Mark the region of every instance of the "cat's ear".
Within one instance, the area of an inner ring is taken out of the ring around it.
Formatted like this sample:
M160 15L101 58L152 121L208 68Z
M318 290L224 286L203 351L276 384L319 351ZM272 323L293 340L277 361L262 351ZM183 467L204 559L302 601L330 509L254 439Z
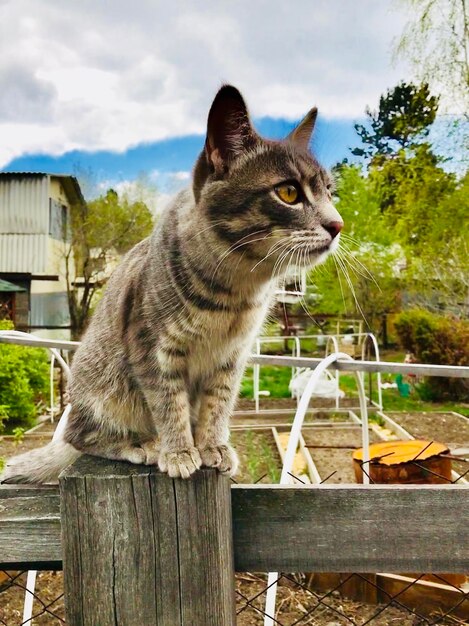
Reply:
M317 117L318 111L316 107L313 107L306 115L298 125L288 136L287 140L294 143L294 144L302 149L308 149L309 144L313 133Z
M247 107L240 93L234 86L224 85L218 92L209 111L207 127L207 135L205 147L207 162L212 165L216 173L222 174L226 171L233 160L256 142L257 135L251 124Z

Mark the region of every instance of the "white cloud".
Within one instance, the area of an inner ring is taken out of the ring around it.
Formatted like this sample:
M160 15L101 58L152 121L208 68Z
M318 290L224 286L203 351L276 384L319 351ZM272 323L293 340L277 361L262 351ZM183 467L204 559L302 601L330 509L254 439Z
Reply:
M405 76L402 69L390 67L390 43L400 33L405 19L389 0L314 0L298 0L288 3L281 0L237 0L236 4L214 0L142 0L137 3L115 0L111 3L86 0L65 3L54 0L8 0L0 5L0 166L18 155L33 152L57 154L73 149L122 151L137 143L203 131L208 108L215 91L224 80L238 85L244 92L253 114L298 118L316 103L324 116L356 117L362 114L366 104L376 104L379 94Z

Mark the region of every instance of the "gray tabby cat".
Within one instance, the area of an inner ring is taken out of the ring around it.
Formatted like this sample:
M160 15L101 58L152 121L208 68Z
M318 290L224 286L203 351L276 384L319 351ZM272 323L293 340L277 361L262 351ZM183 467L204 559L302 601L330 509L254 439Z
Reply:
M155 464L170 476L187 478L203 465L234 475L239 461L229 443L229 421L249 351L271 304L278 278L290 261L299 266L311 266L325 259L336 246L343 222L331 202L331 178L307 150L318 112L314 107L285 141L269 141L260 137L252 127L242 95L233 86L223 86L216 96L209 113L205 147L194 168L192 189L183 190L160 218L152 236L132 248L115 271L73 361L70 389L72 409L62 440L9 460L2 480L10 481L39 482L55 480L62 469L83 453L140 464Z

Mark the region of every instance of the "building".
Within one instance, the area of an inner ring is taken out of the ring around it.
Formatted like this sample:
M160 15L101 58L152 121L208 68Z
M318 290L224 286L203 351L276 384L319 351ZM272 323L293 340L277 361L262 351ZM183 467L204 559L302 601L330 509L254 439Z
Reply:
M44 336L68 338L69 320L66 283L65 256L69 249L70 211L72 206L85 203L77 179L72 176L37 173L0 173L0 295L1 315L10 317L18 329L30 330Z

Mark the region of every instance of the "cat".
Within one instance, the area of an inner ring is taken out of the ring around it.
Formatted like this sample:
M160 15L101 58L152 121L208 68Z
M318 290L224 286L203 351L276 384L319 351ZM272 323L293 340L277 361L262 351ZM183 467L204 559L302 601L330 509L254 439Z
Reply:
M3 482L48 482L57 479L59 472L83 453L139 464L155 464L170 476L188 478L203 465L234 475L239 461L229 442L229 421L249 352L273 299L278 280L289 264L308 268L324 260L337 246L343 221L332 203L332 178L310 153L309 146L318 111L314 107L284 141L270 141L259 136L253 127L243 97L235 87L225 84L217 93L209 112L205 145L194 167L192 187L181 192L158 220L152 235L133 247L114 272L73 360L70 390L72 409L62 438L45 447L10 459L4 473Z

